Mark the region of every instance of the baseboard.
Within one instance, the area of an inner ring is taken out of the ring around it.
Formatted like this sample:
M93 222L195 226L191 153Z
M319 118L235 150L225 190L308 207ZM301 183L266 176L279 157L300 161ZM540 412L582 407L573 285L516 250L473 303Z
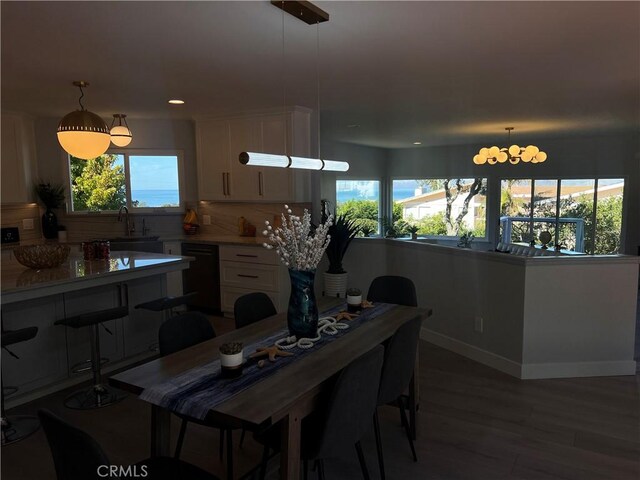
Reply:
M576 377L617 376L636 375L637 364L634 360L626 361L574 362L567 362L536 364L522 364L448 336L422 327L421 332L421 339L466 357L500 371L521 379L569 378Z
M521 364L502 356L492 353L469 344L423 327L420 336L423 340L466 357L490 367L521 379Z
M534 364L523 364L521 378L526 379L561 378L578 377L613 376L636 375L636 361L603 361L601 362L568 362L556 363Z

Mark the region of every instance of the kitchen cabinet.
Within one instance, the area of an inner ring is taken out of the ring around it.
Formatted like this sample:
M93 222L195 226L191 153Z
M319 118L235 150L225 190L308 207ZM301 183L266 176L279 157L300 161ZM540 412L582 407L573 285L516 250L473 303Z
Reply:
M33 202L32 181L36 178L35 147L35 142L33 122L30 118L17 114L2 113L1 118L1 203L28 203Z
M308 201L310 193L307 187L310 172L305 171L295 172L288 169L252 167L240 164L238 157L241 152L248 151L281 154L285 153L285 132L288 155L310 156L310 111L298 107L288 110L286 115L283 111L225 118L201 119L196 122L196 133L199 200L257 201L273 202L288 201ZM300 182L297 188L295 182Z
M228 245L220 245L220 295L222 312L227 316L232 316L235 300L243 295L254 292L263 292L270 297L278 311L284 311L288 302L290 287L287 270L280 262L275 251L257 247L252 247Z
M170 272L166 274L166 294L173 297L183 295L183 289L182 272L177 272ZM174 241L172 242L164 242L163 249L163 253L170 255L182 255L181 250L181 241Z
M54 324L59 319L125 304L129 306L128 317L104 322L99 328L101 356L110 360L102 368L103 373L126 364L128 359L138 360L142 357L154 355L150 348L157 344L158 332L164 314L135 308L137 304L165 296L164 275L155 275L104 286L88 288L9 304L2 306L2 324L5 329L14 330L30 326L39 327L35 339L8 347L21 358L16 359L3 350L2 355L3 381L5 386L15 386L19 389L14 398L18 399L38 389L60 389L54 386L68 386L91 378L91 370L78 374L71 370L91 358L90 341L90 328L76 329Z

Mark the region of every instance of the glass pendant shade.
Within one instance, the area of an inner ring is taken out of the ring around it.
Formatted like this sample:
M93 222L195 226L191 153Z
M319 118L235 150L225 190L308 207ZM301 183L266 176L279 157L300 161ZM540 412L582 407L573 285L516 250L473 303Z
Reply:
M65 151L74 157L82 159L90 159L95 158L105 153L109 146L111 139L107 125L99 116L86 110L78 110L65 115L58 125L57 133L57 137L60 144Z
M113 114L113 119L110 131L111 141L113 144L119 147L123 147L127 146L131 143L132 139L132 133L127 124L125 114ZM119 123L116 125L116 121Z
M516 156L520 154L520 148L519 146L514 144L510 146L508 151L511 156Z
M323 161L319 159L315 159L300 157L296 157L292 156L290 157L291 161L290 168L304 169L313 170L321 170L323 166Z

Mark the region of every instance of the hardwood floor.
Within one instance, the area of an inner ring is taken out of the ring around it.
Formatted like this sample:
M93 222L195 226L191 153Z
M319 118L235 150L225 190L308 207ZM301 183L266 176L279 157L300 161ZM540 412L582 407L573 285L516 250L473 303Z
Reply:
M405 480L444 479L619 480L640 478L640 376L537 380L521 381L425 342L421 342L421 410L419 416L418 463L414 463L400 425L398 411L390 406L381 410L381 424L388 478ZM67 392L60 392L15 409L15 413L32 412L41 407L49 408L90 432L104 447L114 464L127 464L148 456L150 413L148 406L130 396L119 404L101 410L82 412L64 409L62 400ZM24 441L2 449L2 480L52 480L56 477L44 435L41 431ZM225 473L217 454L218 431L190 425L183 449L183 458L223 477ZM361 479L355 451L345 452L344 458L326 461L327 479ZM243 476L258 464L261 451L248 434L244 448L238 448L239 433L235 435L235 472ZM372 433L362 442L372 476L379 479L373 437ZM228 320L216 319L214 323L220 334L228 326ZM271 462L271 478L277 478L277 458ZM178 428L177 422L172 431L176 436Z

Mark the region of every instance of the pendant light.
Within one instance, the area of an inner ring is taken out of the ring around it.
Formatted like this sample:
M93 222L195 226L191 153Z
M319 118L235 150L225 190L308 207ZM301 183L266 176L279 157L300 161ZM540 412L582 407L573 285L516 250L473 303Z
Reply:
M496 146L481 148L478 153L473 158L474 164L479 165L487 164L492 165L499 163L504 163L508 162L514 165L522 162L527 163L531 162L533 164L546 162L547 158L546 152L541 151L537 146L531 145L526 147L522 147L516 144L511 144L510 138L511 132L515 127L507 127L504 129L508 132L507 144L509 147L500 148Z
M347 162L291 156L287 155L286 127L285 130L285 155L280 155L251 152L242 152L239 156L239 162L244 165L301 169L346 172L350 168ZM283 10L283 65L284 63L284 12L288 13L310 25L317 25L317 80L318 124L318 156L320 156L320 84L319 61L319 24L329 20L329 14L307 1L292 1L272 0L272 4ZM283 73L283 109L286 117L285 87Z
M131 143L132 139L132 133L127 124L125 114L113 114L113 120L111 125L110 132L111 142L115 145L119 147L126 147ZM117 125L114 124L118 121Z
M65 151L74 157L81 159L90 159L95 158L105 153L109 146L110 142L110 136L108 127L101 117L85 109L82 103L82 99L84 96L83 88L88 87L90 83L82 81L76 81L72 83L79 88L81 93L79 100L80 110L75 111L68 114L63 117L58 126L57 133L57 137L60 144Z

